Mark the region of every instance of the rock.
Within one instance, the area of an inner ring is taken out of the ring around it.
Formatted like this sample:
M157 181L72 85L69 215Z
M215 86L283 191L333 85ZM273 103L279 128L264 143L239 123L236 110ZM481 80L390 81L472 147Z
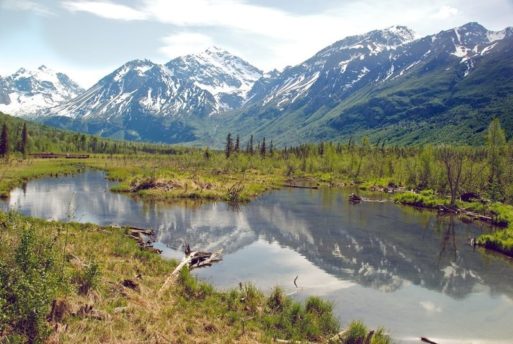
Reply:
M125 287L136 291L140 291L139 285L137 283L130 279L126 279L121 282L121 284Z

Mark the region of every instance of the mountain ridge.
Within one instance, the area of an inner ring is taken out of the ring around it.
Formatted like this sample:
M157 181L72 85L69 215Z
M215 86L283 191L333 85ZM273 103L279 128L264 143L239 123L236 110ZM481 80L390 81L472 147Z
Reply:
M22 68L6 78L0 80L0 111L7 112L21 117L34 115L40 111L47 108L52 107L75 97L84 91L80 86L64 73L56 72L43 65L34 70L29 70Z
M157 64L147 60L135 60L127 62L79 96L41 113L40 121L53 125L109 137L172 143L206 144L220 146L228 132L259 138L272 137L275 143L283 145L325 140L339 140L354 136L368 135L373 139L408 144L430 141L423 133L431 131L434 141L447 139L434 132L434 128L445 132L452 119L462 117L461 134L453 140L473 141L483 125L479 123L490 117L493 107L509 132L513 131L506 109L510 101L508 97L511 88L510 65L507 55L512 45L513 27L498 31L489 31L478 23L473 22L418 39L412 30L401 25L344 38L324 48L298 65L265 73L238 57L216 46L200 53L177 57L164 64ZM487 74L496 74L503 84L499 84ZM465 110L471 113L474 120L461 115ZM0 100L2 96L2 83L0 79ZM499 68L502 74L493 72Z

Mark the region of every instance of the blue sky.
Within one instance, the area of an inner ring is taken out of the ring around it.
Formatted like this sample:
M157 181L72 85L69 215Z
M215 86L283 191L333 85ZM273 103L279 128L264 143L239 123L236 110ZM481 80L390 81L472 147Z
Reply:
M36 68L42 64L65 73L85 87L89 87L102 77L129 60L146 57L157 63L164 63L174 57L203 50L214 44L242 57L263 70L269 70L299 63L324 47L346 36L397 25L406 25L422 36L475 21L492 30L500 30L513 24L513 0L491 0L479 1L457 0L419 0L415 1L397 0L378 0L352 1L346 0L131 0L127 1L63 0L0 0L0 75L5 76L21 67Z

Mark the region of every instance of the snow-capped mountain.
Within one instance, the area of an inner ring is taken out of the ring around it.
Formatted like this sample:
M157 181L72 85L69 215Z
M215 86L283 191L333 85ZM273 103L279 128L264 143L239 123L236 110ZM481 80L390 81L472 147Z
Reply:
M403 137L411 132L434 130L448 124L448 120L440 120L440 115L455 119L456 113L486 114L497 109L505 109L504 104L492 104L505 101L504 97L511 92L513 73L511 62L513 46L513 28L508 28L497 32L488 30L477 23L469 23L463 26L414 40L413 32L407 28L398 26L344 39L322 50L300 65L288 68L274 78L260 79L250 92L248 105L232 120L228 130L233 130L240 127L248 128L257 136L277 137L277 143L297 144L307 140L323 140L350 136L366 130L374 136L380 129L379 139L388 139L393 131L394 139L409 140ZM475 126L475 134L466 133L477 139L488 120L480 120ZM406 131L399 129L413 124L418 129ZM411 141L419 140L418 135L411 134ZM438 139L443 142L449 137L441 135ZM434 139L430 134L425 140ZM401 121L410 124L397 125ZM436 121L432 125L425 121Z
M154 63L148 60L132 60L105 77L81 95L69 101L47 111L44 115L56 115L84 120L102 120L106 121L130 119L146 115L157 117L177 117L192 114L202 116L209 116L217 110L215 100L211 94L197 87L190 81L173 76L165 66Z
M107 121L132 116L149 115L159 117L180 117L191 115L198 117L215 115L223 111L240 107L250 89L262 73L258 69L241 59L217 48L211 48L201 53L177 58L164 65L160 65L147 60L136 60L128 62L109 75L105 77L81 95L46 112L45 115L54 115L84 119L103 119Z
M470 23L460 27L415 40L413 31L403 26L396 26L383 30L375 30L366 34L348 37L322 50L298 66L288 68L277 77L257 82L249 94L250 101L261 106L271 104L281 110L296 103L300 106L306 101L314 100L324 105L338 103L362 87L381 84L387 81L407 74L423 62L449 55L448 62L455 62L457 58L465 67L464 76L470 73L475 64L475 58L491 52L498 42L512 35L513 29L509 28L498 32L489 31L477 23Z
M378 77L375 72L376 68L386 62L386 55L391 53L400 46L413 40L414 32L403 26L395 26L382 30L375 30L362 35L351 36L335 43L322 50L298 66L288 68L272 80L272 77L266 81L265 86L261 83L249 93L250 101L261 101L262 105L273 103L280 109L295 102L311 93L320 92L319 85L329 85L328 93L323 91L325 96L333 97L356 88L360 85L366 84Z
M44 113L46 123L112 137L173 143L193 141L221 145L228 131L243 136L272 137L277 144L298 144L302 142L345 138L349 136L366 134L402 142L418 141L420 132L433 131L423 137L426 142L438 135L440 143L448 138L440 129L459 118L469 124L469 113L476 118L464 135L477 139L487 122L482 116L492 113L500 117L506 113L506 98L513 90L513 28L491 32L475 22L416 39L412 30L400 25L345 38L323 49L302 63L279 72L275 70L265 74L245 61L218 48L211 48L201 53L176 58L164 65L138 60L123 65L84 93ZM412 125L415 129L402 130Z
M80 94L83 90L65 74L54 71L43 65L33 71L22 68L13 74L0 81L0 111L17 116L33 116L43 110L57 105L73 98Z
M179 79L190 80L198 87L207 91L215 97L219 111L229 110L239 108L245 100L248 93L256 81L262 77L263 73L257 68L240 58L226 51L216 47L212 47L198 54L193 54L176 58L168 62L166 65L173 75Z

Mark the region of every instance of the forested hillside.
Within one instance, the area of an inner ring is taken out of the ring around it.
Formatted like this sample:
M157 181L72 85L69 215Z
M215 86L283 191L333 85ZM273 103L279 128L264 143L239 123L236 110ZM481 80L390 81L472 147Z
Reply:
M7 132L7 153L22 154L25 146L25 153L48 152L60 153L73 152L96 153L107 153L109 154L145 152L150 153L156 152L167 153L174 153L178 150L167 145L149 144L114 140L102 138L90 135L72 132L43 125L4 114L0 112L0 128L3 130L4 125ZM23 143L23 135L25 125L27 133L26 144Z

